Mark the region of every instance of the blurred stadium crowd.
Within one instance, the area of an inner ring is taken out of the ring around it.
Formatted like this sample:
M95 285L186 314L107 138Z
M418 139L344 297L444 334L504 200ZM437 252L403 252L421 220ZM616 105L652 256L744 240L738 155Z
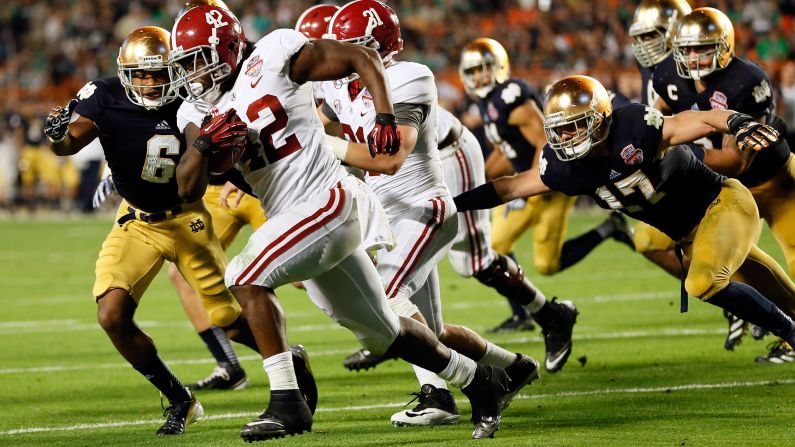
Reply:
M0 209L67 209L91 212L91 196L98 180L103 160L101 150L85 150L70 159L60 159L49 152L42 130L44 117L54 105L63 104L88 80L115 74L118 49L124 37L134 29L151 23L169 29L184 2L177 0L14 0L0 4L0 80L4 93L0 106ZM458 52L467 41L480 36L494 37L508 49L514 73L540 88L561 76L577 73L589 74L632 98L639 99L641 87L626 28L638 1L624 0L411 0L388 2L400 16L405 49L399 58L420 62L432 68L436 74L441 103L462 116L466 124L469 105L457 76ZM795 130L795 0L690 0L692 6L713 6L727 13L735 25L737 54L759 62L768 71L776 86L778 112ZM292 27L302 11L316 2L300 0L225 0L239 16L250 39L255 41L275 28Z

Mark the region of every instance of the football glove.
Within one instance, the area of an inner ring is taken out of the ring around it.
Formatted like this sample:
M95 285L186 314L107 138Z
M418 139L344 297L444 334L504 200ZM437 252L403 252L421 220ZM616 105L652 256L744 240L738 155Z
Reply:
M385 113L377 113L374 126L367 139L368 147L370 154L373 158L377 155L394 155L399 151L401 140L400 132L397 126L395 114Z
M208 116L205 117L197 137L193 145L202 155L209 156L214 152L232 149L238 149L245 146L246 138L248 130L246 123L241 120L232 107L224 113L214 117Z
M92 202L93 208L99 208L108 198L112 194L116 192L115 185L111 174L101 180L93 196Z
M730 116L727 121L727 126L731 132L735 135L738 149L742 151L750 148L758 151L770 146L779 139L779 133L773 128L755 121L751 116L739 113L735 113Z
M67 103L66 107L63 108L59 106L54 107L51 112L46 118L44 128L44 132L51 142L56 143L63 141L66 135L73 110L78 102L76 99L72 99Z

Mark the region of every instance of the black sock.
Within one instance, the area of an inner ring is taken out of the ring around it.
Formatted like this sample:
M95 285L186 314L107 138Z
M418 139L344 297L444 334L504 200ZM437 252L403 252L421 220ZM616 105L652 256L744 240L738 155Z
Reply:
M233 370L240 368L239 362L226 334L224 330L218 327L214 326L198 334L202 339L213 356L220 366L226 367L227 364Z
M511 308L513 315L518 317L519 319L523 320L527 318L527 312L525 308L520 304L514 301L515 300L508 299L509 304Z
M149 363L139 367L134 368L145 377L171 402L183 402L190 399L190 395L185 387L174 375L157 354Z
M554 305L550 305L550 301L546 301L543 305L537 312L531 314L533 318L542 328L546 328L550 326L555 319L557 318L557 314L554 309Z
M795 333L795 322L785 314L773 303L752 287L743 283L731 281L728 286L710 298L707 302L724 309L744 320L766 329L788 342L792 343Z
M594 229L574 238L567 240L562 246L559 272L577 263L608 237L607 235L602 235L598 229Z

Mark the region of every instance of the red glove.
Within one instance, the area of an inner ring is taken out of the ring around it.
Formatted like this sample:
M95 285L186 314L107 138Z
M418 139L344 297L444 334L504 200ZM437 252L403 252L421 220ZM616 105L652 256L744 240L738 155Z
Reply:
M202 125L193 146L204 156L209 156L215 152L230 150L241 149L245 147L247 133L248 129L246 123L242 121L233 108L231 108L224 113L213 117L208 116L203 120Z
M377 113L374 127L368 136L367 141L370 154L373 158L379 154L392 155L396 154L399 150L401 142L401 138L394 114L384 113Z

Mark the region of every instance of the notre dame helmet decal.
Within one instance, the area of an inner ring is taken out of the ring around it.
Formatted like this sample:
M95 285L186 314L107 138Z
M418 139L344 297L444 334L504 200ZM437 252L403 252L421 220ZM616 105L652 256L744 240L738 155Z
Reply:
M510 75L510 61L505 49L498 41L488 38L478 38L468 43L462 51L459 66L459 75L467 93L474 98L484 98L493 90L496 85L507 81ZM479 77L482 71L487 77L487 81L482 86Z
M560 160L568 161L584 157L594 147L606 139L609 131L612 108L610 97L607 91L599 81L588 76L577 75L564 78L551 85L546 95L544 105L544 129L549 146Z
M638 63L644 67L651 67L660 63L671 53L672 49L671 41L677 21L692 10L686 0L642 0L636 9L628 31L633 40L632 49Z
M172 67L169 61L170 51L170 33L162 28L154 26L145 26L135 30L127 36L121 46L117 60L119 79L130 101L148 109L156 109L174 101L177 97ZM156 72L167 75L168 81L162 84L141 86L133 85L132 79L135 73L140 71L151 72ZM143 88L147 90L160 89L160 94L158 98L147 97L143 93Z
M679 76L692 79L700 79L718 70L725 68L731 61L734 55L735 42L733 25L727 16L717 9L704 7L695 9L681 19L677 25L673 38L673 54ZM709 62L704 64L705 58L709 58Z

